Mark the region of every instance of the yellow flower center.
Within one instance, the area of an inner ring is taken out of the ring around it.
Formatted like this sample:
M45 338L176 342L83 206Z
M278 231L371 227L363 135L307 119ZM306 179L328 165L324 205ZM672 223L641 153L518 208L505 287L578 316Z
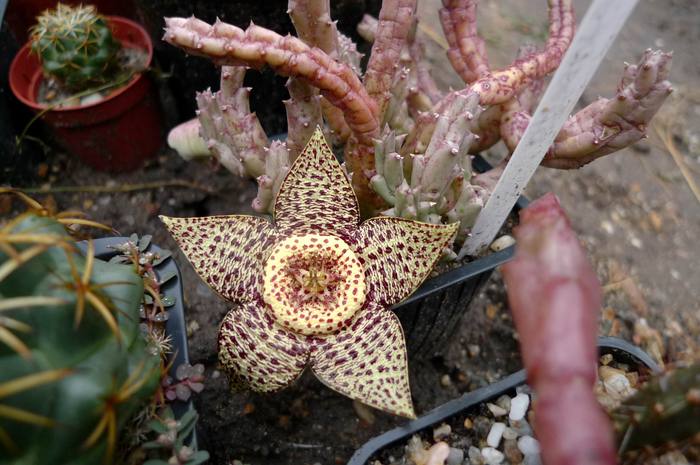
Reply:
M289 330L306 335L320 335L332 333L346 326L365 301L365 280L363 267L356 255L344 241L334 236L313 234L292 236L276 244L265 265L263 296L277 322Z

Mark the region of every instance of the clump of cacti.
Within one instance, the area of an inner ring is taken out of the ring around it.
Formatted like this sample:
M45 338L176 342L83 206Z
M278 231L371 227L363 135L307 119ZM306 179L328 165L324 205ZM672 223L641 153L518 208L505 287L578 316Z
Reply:
M114 37L105 17L99 14L93 5L70 6L60 3L55 8L47 10L38 17L36 25L31 29L31 49L41 60L45 74L54 78L70 91L77 92L112 81L119 69L119 52L122 45Z
M504 163L485 173L474 173L470 155L488 148L502 139L511 153L520 141L543 88L543 79L557 68L574 35L575 24L572 0L549 0L549 36L542 50L523 46L516 60L504 70L494 70L489 63L483 40L476 31L476 0L443 0L440 18L448 47L447 56L466 87L442 93L431 77L422 36L417 32L416 0L384 0L378 19L365 16L357 31L374 45L365 72L359 69L355 45L338 31L330 17L328 0L289 0L289 12L299 37L285 36L253 24L244 30L221 21L209 24L195 18L167 18L164 39L192 54L207 57L222 67L220 92L202 92L197 98L201 141L193 141L198 124L189 122L173 131L168 142L188 158L210 152L231 172L256 178L260 190L252 206L259 212L271 213L280 182L318 124L325 129L331 140L344 148L345 167L365 216L381 214L438 223L461 222L457 244L466 237L504 169ZM568 119L542 162L544 166L570 170L628 146L644 137L647 125L672 89L667 79L671 54L646 50L637 65L627 65L614 98L600 98ZM288 136L286 142L269 141L248 103L249 89L242 86L247 67L258 68L265 66L288 78L290 99L286 101Z
M9 221L0 227L0 463L68 463L97 464L112 461L121 431L136 412L153 398L161 376L161 358L146 349L146 341L139 332L139 310L144 291L142 279L132 266L107 263L95 258L93 244L88 241L86 253L82 253L65 227L67 223L91 223L72 214L53 214L25 197L32 210Z

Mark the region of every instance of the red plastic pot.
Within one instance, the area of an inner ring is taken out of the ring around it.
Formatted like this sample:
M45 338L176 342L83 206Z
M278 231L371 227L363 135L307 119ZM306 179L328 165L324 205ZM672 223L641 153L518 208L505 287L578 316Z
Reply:
M146 76L139 74L130 83L117 89L97 103L81 106L56 109L47 111L42 118L49 126L58 142L89 165L101 171L128 171L139 167L143 161L156 155L162 143L162 114L153 84ZM47 107L37 102L37 95L43 76L41 65L37 57L30 52L30 44L25 44L11 63L9 81L13 93L23 103L38 113ZM143 28L133 21L119 17L107 17L114 35L125 47L138 48L147 51L149 66L152 58L153 50L151 39Z

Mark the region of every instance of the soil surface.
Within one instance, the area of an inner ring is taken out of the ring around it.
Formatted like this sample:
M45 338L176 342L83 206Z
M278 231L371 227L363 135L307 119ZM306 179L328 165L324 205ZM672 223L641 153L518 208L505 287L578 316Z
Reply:
M694 0L662 1L642 0L581 100L585 104L597 96L614 93L625 60L635 62L646 47L675 50L672 79L676 92L650 130L650 138L632 148L597 161L575 172L541 169L526 191L531 199L553 190L560 198L591 257L606 291L601 318L601 332L633 340L666 362L693 357L700 339L700 263L696 241L700 225L700 204L656 130L667 131L690 175L700 182L700 96L696 90L700 68L696 48L700 40L700 7ZM307 373L291 388L272 396L229 392L227 380L217 372L216 334L229 305L215 295L196 275L181 253L174 254L184 276L191 361L207 365L206 389L194 400L200 415L200 445L211 452L213 464L291 465L344 464L358 447L373 436L402 423L401 419L360 408L357 414L352 402L328 389ZM156 215L197 216L251 212L249 205L255 195L254 184L206 164L187 163L169 150L136 173L117 175L97 173L64 154L51 152L21 187L83 186L86 191L37 194L38 199L55 203L60 210L83 209L96 219L110 224L123 235L152 233L154 243L177 250ZM517 343L501 278L495 273L472 304L446 349L425 360L411 361L411 386L416 409L419 414L468 391L498 379L520 367ZM524 40L540 43L547 33L544 0L483 1L480 6L479 25L494 63L506 65ZM430 50L434 73L444 86L462 86L445 59L444 51L436 44ZM440 0L425 0L420 7L425 30L440 31L436 15ZM86 186L105 186L116 191L138 184L175 180L187 184L127 192L99 192ZM0 214L9 215L16 209L6 198L0 198ZM574 1L578 12L586 11L588 0ZM497 147L488 152L494 161L504 153Z

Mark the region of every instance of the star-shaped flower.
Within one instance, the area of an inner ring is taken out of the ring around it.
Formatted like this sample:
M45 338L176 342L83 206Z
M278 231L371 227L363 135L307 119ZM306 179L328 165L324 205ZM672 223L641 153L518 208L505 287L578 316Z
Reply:
M321 131L317 130L281 185L274 208L274 225L263 217L235 215L194 218L161 218L201 277L223 297L237 304L225 317L219 332L219 360L234 385L242 385L261 392L275 391L291 384L308 365L324 384L342 394L393 414L415 417L409 387L404 336L398 318L388 308L409 296L425 279L457 231L457 225L435 225L391 217L375 217L360 224L358 202L347 177L325 141Z

